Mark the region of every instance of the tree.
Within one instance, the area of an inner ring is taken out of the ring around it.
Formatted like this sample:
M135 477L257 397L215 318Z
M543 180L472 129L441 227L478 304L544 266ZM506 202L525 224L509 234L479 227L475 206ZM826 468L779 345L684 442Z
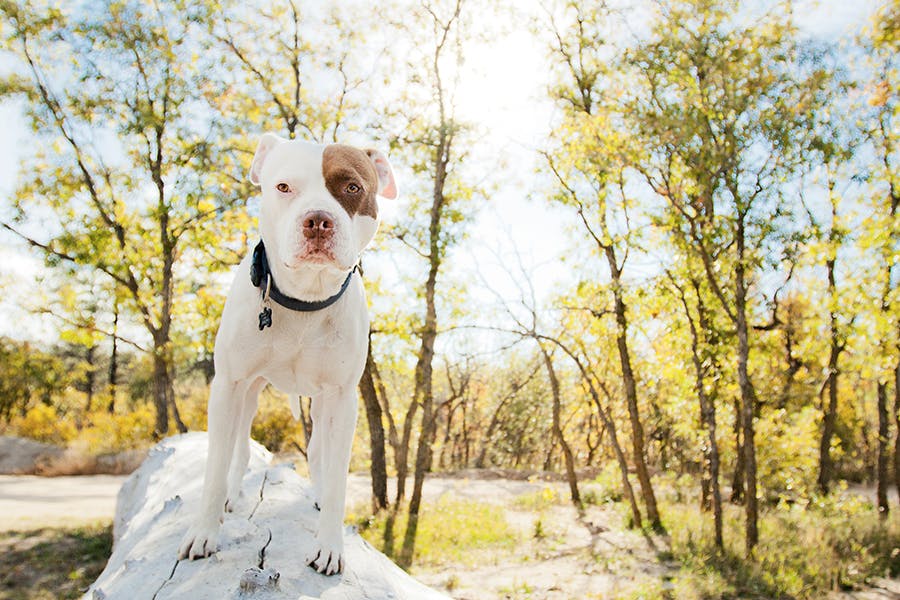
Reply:
M389 101L379 120L386 131L401 132L389 134L391 148L399 150L398 156L416 175L421 185L412 184L404 193L411 200L405 219L386 232L410 250L424 270L416 294L423 309L411 333L417 346L412 399L406 411L395 455L398 484L396 507L405 496L405 479L408 473L408 457L416 414L422 409L416 452L413 489L409 502L409 517L400 562L408 565L412 559L423 482L431 466L436 430L436 415L433 386L433 367L438 329L438 297L442 268L450 250L461 237L468 210L463 212L461 205L475 194L460 168L466 157L466 144L460 139L467 129L456 118L454 93L456 88L463 41L470 16L467 5L461 0L423 2L404 11L404 20L396 26L405 42L394 49L400 54L394 59L405 65L409 80L398 84L399 96ZM392 67L394 75L404 70Z
M723 548L723 516L720 483L720 458L717 431L716 406L719 395L719 382L722 376L722 370L717 341L721 330L713 323L711 312L707 305L707 291L702 283L702 276L690 267L692 260L687 255L683 263L688 277L668 273L668 280L684 310L684 317L688 324L690 333L691 362L693 367L695 380L694 387L700 410L701 422L707 431L707 443L704 447L704 456L709 475L708 484L711 492L714 521L714 542L719 549ZM701 503L705 502L707 496L705 487L701 496ZM679 282L686 278L686 286Z
M627 61L638 81L619 113L629 124L644 152L635 166L655 193L667 203L673 219L671 227L685 233L702 268L706 284L733 328L736 341L736 370L739 389L746 518L746 547L749 554L758 542L757 468L754 425L759 404L750 373L750 349L754 332L751 320L756 306L763 304L754 283L772 255L778 256L780 238L778 221L790 211L780 181L797 170L800 133L810 128L808 120L823 102L824 69L800 70L794 27L788 13L776 10L748 27L734 21L737 3L687 0L663 3L651 37L629 53Z
M636 376L633 369L629 337L629 319L624 290L625 284L624 272L629 254L633 246L629 209L632 202L625 190L625 163L620 159L628 150L622 149L623 141L603 111L604 96L608 84L602 64L605 50L602 25L609 12L604 9L588 10L571 1L566 6L575 22L569 31L562 31L554 26L555 44L554 51L561 73L561 83L555 91L555 98L564 111L564 122L553 135L555 147L544 154L549 168L555 177L560 190L555 200L576 210L585 232L605 262L610 278L609 291L616 330L616 346L620 363L622 384L631 428L632 456L651 527L658 530L663 529L647 464L644 428L640 414ZM601 304L596 310L605 313L608 309Z
M180 430L185 431L175 403L173 325L175 308L184 297L193 271L215 265L206 255L232 246L236 232L247 229L247 218L235 205L243 196L237 174L244 164L219 143L214 128L195 114L205 106L200 82L217 69L198 45L202 24L210 15L206 6L173 2L150 6L135 2L110 2L102 6L74 8L69 15L54 7L3 3L7 47L15 53L16 71L2 83L2 97L19 96L27 100L27 118L39 143L29 148L13 203L15 221L2 223L44 256L48 265L75 264L103 275L115 288L120 314L135 318L146 333L153 362L153 394L156 411L155 433L160 437L168 432L170 410Z
M868 102L872 109L863 132L874 148L878 163L874 168L873 192L871 196L871 211L863 227L862 247L878 255L879 265L873 279L878 284L878 306L879 367L876 395L878 420L877 461L877 500L879 513L886 517L889 510L887 495L888 482L892 477L900 492L900 328L897 317L900 312L900 298L897 273L898 266L897 255L900 239L900 171L898 167L898 148L900 144L896 129L897 116L900 111L900 81L897 74L900 45L900 2L894 0L880 11L864 45L874 72L870 86ZM890 475L888 451L891 420L897 430L894 451L894 473ZM893 383L893 420L889 416L888 395Z

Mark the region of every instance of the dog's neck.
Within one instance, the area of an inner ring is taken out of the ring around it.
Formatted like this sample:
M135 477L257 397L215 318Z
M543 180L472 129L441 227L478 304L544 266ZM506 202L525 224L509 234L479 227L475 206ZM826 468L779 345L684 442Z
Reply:
M341 270L329 265L306 265L296 269L289 269L276 262L269 264L277 288L284 294L296 299L311 302L317 302L331 297L339 292L347 277L349 271Z

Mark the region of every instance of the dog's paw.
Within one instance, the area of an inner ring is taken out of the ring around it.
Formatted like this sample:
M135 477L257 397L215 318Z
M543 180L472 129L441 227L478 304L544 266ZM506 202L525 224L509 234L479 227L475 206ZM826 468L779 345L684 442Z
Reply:
M207 526L192 526L183 539L179 549L179 559L189 559L193 560L208 557L215 553L218 549L219 527L215 526L211 527Z
M226 500L225 504L224 509L226 513L233 513L237 505L240 493L236 493L234 494L229 494Z
M306 563L319 573L328 576L341 573L344 567L343 552L343 540L339 538L336 543L325 543L317 537L316 544L317 547L316 552Z

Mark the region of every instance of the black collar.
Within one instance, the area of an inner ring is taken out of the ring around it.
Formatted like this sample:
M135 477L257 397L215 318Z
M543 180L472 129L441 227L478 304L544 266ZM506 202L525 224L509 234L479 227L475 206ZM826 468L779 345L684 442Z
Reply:
M277 288L271 271L268 262L263 241L260 241L254 249L250 271L250 278L253 286L261 289L264 302L268 297L280 305L293 311L312 312L324 309L336 303L342 296L348 287L356 267L348 274L340 289L335 295L320 301L306 301L290 297L284 294ZM259 316L260 321L259 325L260 331L271 324L271 311L270 307L264 307Z

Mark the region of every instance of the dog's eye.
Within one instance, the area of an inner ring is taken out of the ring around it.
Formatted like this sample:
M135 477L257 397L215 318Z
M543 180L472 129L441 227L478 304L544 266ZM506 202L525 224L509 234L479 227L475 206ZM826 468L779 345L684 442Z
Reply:
M276 189L280 192L284 193L288 193L291 192L291 188L289 184L283 182L276 185Z
M351 183L346 186L345 191L350 194L356 194L360 192L362 188L358 185L354 183Z

